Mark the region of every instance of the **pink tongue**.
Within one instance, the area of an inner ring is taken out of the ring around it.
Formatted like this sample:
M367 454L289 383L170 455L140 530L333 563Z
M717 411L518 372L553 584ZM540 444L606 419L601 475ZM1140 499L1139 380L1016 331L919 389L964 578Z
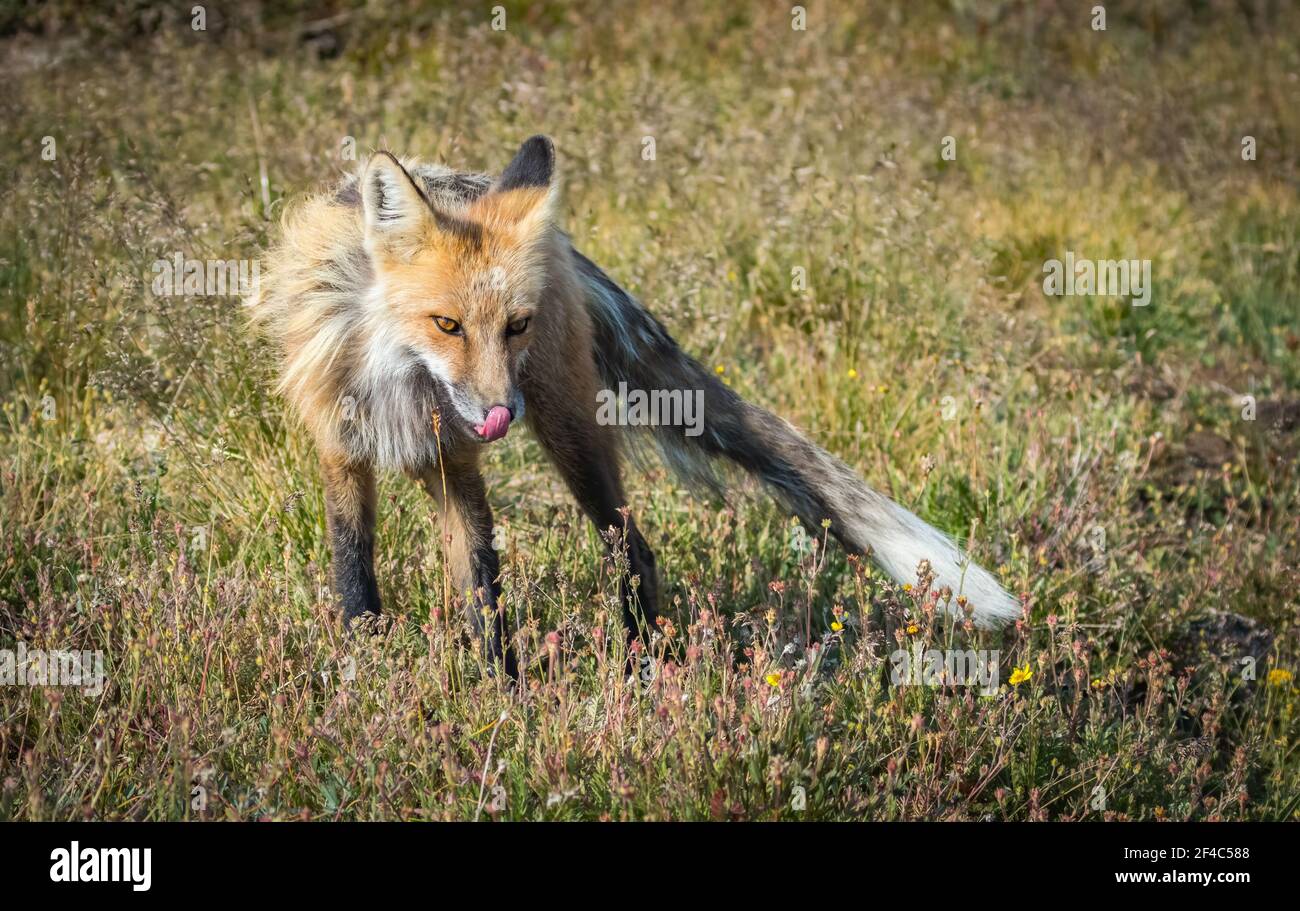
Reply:
M509 409L503 406L495 406L489 412L483 425L476 429L485 442L495 441L506 436L511 419L511 415Z

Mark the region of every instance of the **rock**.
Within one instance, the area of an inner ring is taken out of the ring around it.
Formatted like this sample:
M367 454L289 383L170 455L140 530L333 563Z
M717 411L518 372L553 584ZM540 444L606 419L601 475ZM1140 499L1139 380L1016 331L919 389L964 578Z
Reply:
M1192 622L1187 632L1175 645L1175 657L1178 663L1184 665L1199 663L1205 657L1214 657L1241 666L1241 660L1248 657L1253 658L1257 667L1256 675L1261 675L1271 650L1274 638L1273 632L1254 619L1227 611L1211 610L1207 616Z

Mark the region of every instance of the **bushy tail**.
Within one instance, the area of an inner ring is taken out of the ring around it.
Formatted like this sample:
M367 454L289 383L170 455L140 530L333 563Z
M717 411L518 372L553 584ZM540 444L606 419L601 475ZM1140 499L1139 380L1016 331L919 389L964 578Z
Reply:
M921 560L928 560L935 577L934 588L947 586L970 601L976 624L987 629L1002 626L1020 616L1020 606L988 572L968 560L948 537L884 495L872 490L848 466L808 440L786 421L740 398L714 375L680 349L658 320L586 258L575 251L575 262L586 287L596 333L595 357L605 383L613 389L621 382L630 390L704 390L703 432L691 437L683 427L663 426L649 428L666 463L688 483L722 489L714 461L723 457L764 481L775 497L813 530L829 518L831 532L850 552L867 553L898 583L913 581Z

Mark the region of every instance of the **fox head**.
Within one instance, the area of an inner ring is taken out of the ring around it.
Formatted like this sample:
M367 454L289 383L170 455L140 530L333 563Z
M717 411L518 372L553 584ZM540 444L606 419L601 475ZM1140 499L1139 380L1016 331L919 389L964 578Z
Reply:
M360 182L364 227L364 241L374 272L371 308L377 319L372 352L395 352L404 360L413 355L441 386L456 415L441 415L442 422L457 419L468 436L487 442L504 436L511 422L523 416L524 401L516 382L541 318L538 301L546 280L546 260L552 240L556 189L553 183L554 150L550 139L536 135L525 142L492 187L458 211L441 211L397 159L386 153L377 153L366 163Z

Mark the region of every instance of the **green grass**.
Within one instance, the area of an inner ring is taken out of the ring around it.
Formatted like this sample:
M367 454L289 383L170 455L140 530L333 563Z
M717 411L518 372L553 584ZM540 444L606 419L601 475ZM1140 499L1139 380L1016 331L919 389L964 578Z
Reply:
M1300 584L1300 280L1295 11L1254 26L1238 11L1185 3L1109 4L1106 33L1064 5L810 4L806 33L780 7L507 5L507 31L492 31L487 10L445 11L399 1L345 6L323 60L300 28L334 13L303 3L258 16L238 2L212 13L207 33L133 3L103 15L68 4L0 16L5 141L0 151L0 647L103 650L109 684L98 697L69 688L0 686L0 818L805 819L1279 819L1297 814L1296 626ZM469 168L500 169L520 140L537 131L556 138L567 228L580 248L644 300L686 346L746 396L789 418L878 486L961 540L1029 604L1025 622L1000 635L965 631L835 547L792 550L789 517L742 487L726 504L690 498L660 469L629 477L629 503L659 556L665 615L652 682L625 679L613 565L531 440L513 434L487 458L493 507L506 529L504 600L530 671L520 691L487 677L444 595L437 517L425 496L400 477L382 480L377 566L389 621L376 637L344 638L330 599L322 491L310 443L274 396L272 352L247 334L236 298L155 298L149 287L156 258L252 258L272 239L282 203L353 166L338 155L344 137ZM1042 262L1065 254L1152 259L1153 302L1043 296ZM894 641L1001 651L1000 692L888 684ZM1198 633L1227 610L1272 634L1250 641ZM1259 420L1242 420L1241 394L1257 397ZM1243 134L1258 137L1258 160L1241 161ZM957 137L957 161L939 158L943 136ZM809 289L792 291L791 268L805 268Z

